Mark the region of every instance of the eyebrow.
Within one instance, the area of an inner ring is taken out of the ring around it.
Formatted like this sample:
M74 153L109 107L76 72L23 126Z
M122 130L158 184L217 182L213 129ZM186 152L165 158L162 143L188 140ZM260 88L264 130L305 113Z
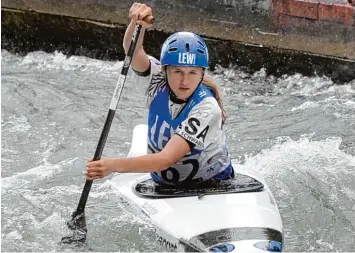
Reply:
M187 72L193 72L191 71L195 72L198 72L198 70L194 69L192 69ZM179 70L180 71L184 71L182 69L178 68L174 68L173 71Z

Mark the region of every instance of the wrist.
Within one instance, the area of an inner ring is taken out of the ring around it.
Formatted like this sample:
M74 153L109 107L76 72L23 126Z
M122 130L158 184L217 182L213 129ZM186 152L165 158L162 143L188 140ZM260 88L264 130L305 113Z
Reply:
M106 166L108 170L110 173L117 172L118 172L119 164L118 158L111 158L107 160L107 164Z

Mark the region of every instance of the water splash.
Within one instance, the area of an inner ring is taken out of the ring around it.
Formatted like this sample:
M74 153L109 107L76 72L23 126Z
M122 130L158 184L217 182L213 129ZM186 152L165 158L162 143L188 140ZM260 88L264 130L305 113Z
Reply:
M111 74L113 72L118 73L123 66L123 62L117 61L119 62L103 61L89 58L82 56L71 56L69 57L60 52L56 51L52 54L41 51L34 51L36 52L31 52L26 55L21 62L20 66L27 68L32 68L34 67L40 70L61 70L70 71L79 70L89 72L107 72Z
M70 167L77 158L73 158L64 160L57 164L50 164L47 160L46 156L43 160L44 164L35 167L23 172L17 173L11 176L7 177L1 178L1 188L4 193L8 190L21 189L27 188L25 187L33 186L33 182L40 182L54 176L59 173L65 169Z
M16 133L14 132L20 133L24 133L28 132L31 128L31 126L29 123L28 118L23 115L17 117L13 115L11 115L6 122L2 122L1 127L7 131L8 131L11 133Z
M355 215L351 215L355 212L355 188L353 183L355 179L355 157L345 153L339 149L342 139L338 137L317 141L312 140L312 135L304 135L298 141L286 136L277 138L270 148L262 150L259 154L249 157L241 167L247 170L255 170L263 175L278 202L285 226L287 251L306 251L310 250L325 251L334 248L347 251L353 244L349 241L344 242L341 238L345 238L349 233L355 235ZM297 241L304 241L302 245L296 244Z

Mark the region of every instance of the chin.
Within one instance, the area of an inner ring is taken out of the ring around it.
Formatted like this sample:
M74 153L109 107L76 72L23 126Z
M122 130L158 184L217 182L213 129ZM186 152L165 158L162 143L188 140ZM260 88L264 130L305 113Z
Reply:
M184 100L188 99L191 95L192 94L182 94L180 95L179 93L178 97L179 99Z

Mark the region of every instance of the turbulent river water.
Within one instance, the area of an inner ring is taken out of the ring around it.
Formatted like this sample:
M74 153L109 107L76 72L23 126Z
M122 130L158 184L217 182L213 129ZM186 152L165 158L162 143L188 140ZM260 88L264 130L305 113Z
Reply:
M36 51L20 57L2 49L1 108L1 177L1 235L2 251L154 251L159 249L151 237L152 226L144 216L134 211L122 199L107 179L95 181L86 208L88 231L88 243L80 246L71 246L59 244L61 237L69 234L65 223L77 206L85 180L83 173L86 161L93 156L106 116L122 62L112 62L74 56L68 57L58 52L52 54ZM277 78L266 75L264 69L250 75L233 67L220 68L210 73L219 83L223 93L228 119L225 127L231 152L235 163L248 169L260 171L276 198L283 220L286 251L355 251L355 80L339 86L325 77L305 77L299 74ZM125 156L129 150L133 126L146 122L145 87L134 85L133 74L129 73L104 152L103 156Z

